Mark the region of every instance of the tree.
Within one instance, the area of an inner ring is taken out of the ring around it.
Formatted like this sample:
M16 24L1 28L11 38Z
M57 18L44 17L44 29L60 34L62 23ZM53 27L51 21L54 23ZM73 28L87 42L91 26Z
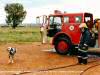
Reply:
M22 22L25 18L26 14L26 10L25 12L23 5L18 3L11 3L13 4L8 4L5 6L5 10L7 14L6 17L6 22L7 24L13 26L11 27L15 29L21 22L22 24Z

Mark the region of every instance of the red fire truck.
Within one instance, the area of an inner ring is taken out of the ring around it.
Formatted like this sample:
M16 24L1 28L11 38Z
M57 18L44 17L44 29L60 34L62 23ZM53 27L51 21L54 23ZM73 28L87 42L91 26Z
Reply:
M93 15L90 13L59 13L61 12L57 13L57 12L54 14L49 15L48 22L48 26L49 24L48 29L48 36L52 36L51 37L53 36L53 43L52 43L54 46L57 53L62 54L68 54L66 53L71 52L75 53L75 52L78 50L74 48L79 44L79 42L81 33L79 27L80 23L84 23L89 22L88 27L90 31L91 31L91 30L93 26ZM94 46L93 44L95 44L96 43L92 43L92 44L92 46Z
M91 30L93 26L93 15L90 13L63 13L57 10L53 13L55 14L50 14L48 17L48 24L47 35L51 37L53 37L53 39L52 44L53 44L56 51L58 53L63 55L68 53L69 52L76 53L77 51L78 50L74 48L79 44L81 33L79 27L80 23L84 23L89 22L88 27L90 31L91 31ZM94 44L96 43L92 43L92 46L96 45Z

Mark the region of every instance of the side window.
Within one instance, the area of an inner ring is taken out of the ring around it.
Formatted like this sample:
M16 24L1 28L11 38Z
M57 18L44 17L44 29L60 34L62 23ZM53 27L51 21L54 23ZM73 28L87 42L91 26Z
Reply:
M69 17L67 16L65 17L64 18L64 23L69 23Z
M85 22L92 20L91 19L91 17L85 17Z
M80 16L76 16L75 19L76 24L77 23L81 23L82 21L82 17Z
M92 17L88 16L86 16L85 19L85 23L87 24L88 28L92 28L93 26Z

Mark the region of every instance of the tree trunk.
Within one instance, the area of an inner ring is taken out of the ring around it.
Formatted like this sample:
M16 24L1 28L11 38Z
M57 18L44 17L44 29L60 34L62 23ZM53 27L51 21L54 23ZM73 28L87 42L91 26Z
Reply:
M14 17L13 19L13 24L12 28L15 29L17 25L16 26L16 21Z

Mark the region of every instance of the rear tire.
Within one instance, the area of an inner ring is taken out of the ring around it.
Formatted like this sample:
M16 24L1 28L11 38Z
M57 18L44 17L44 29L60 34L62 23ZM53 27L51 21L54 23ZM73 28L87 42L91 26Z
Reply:
M66 38L58 38L56 41L54 47L55 45L55 49L57 53L61 55L65 55L69 53L71 49L72 45L70 40Z

